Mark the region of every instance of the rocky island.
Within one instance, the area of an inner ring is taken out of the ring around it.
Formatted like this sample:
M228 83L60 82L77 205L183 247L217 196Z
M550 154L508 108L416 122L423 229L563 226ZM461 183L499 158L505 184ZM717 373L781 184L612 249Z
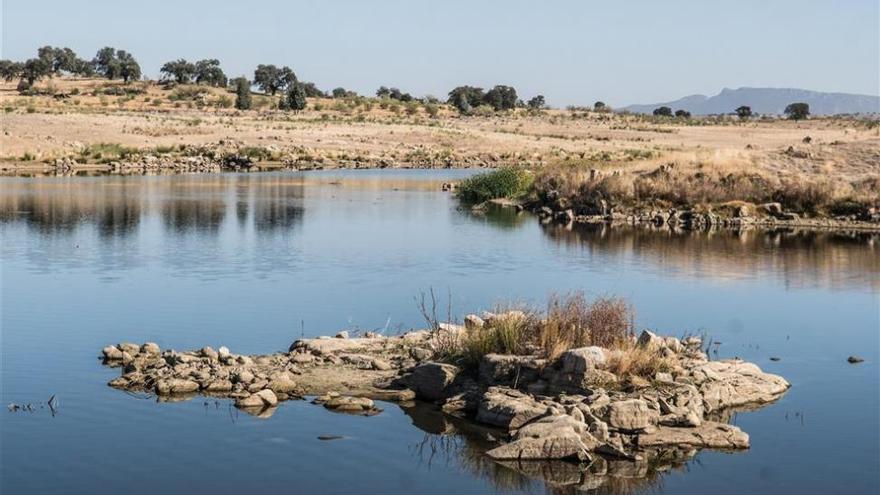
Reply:
M314 402L337 412L369 415L381 412L373 400L398 402L404 408L413 406L413 401L435 403L442 415L482 430L487 443L486 457L532 476L560 483L558 466L550 475L542 466L549 461L564 461L563 478L583 483L587 472L596 473L596 467L612 462L637 472L646 470L647 463L688 459L700 449L748 449L749 435L729 422L731 413L775 401L790 387L784 378L763 372L757 365L736 359L711 360L700 337L662 337L646 330L608 347L594 345L571 348L555 355L540 353L509 354L487 353L458 365L450 363L450 342L457 343L532 318L521 311L467 316L464 325L440 323L431 328L389 337L370 332L354 338L342 331L337 336L295 340L287 351L263 355L240 355L224 347L180 352L152 344L121 343L103 349L104 364L120 367L123 373L108 384L117 389L154 394L161 401L185 400L201 395L235 400L235 406L253 415L269 418L281 402L315 396Z

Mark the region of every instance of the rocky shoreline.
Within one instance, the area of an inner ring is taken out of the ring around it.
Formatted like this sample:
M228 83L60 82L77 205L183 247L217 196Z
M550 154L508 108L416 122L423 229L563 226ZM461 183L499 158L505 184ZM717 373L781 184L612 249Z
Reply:
M548 478L540 463L564 461L566 474L584 479L583 474L609 462L626 461L637 472L658 458L688 459L702 448L733 450L749 448L749 434L728 423L731 411L755 407L777 400L789 387L788 381L741 360L710 361L700 338L661 337L645 330L632 345L675 363L672 367L649 378L614 375L605 366L622 351L591 347L571 349L552 359L536 356L487 354L473 370L438 361L443 341L469 330L463 326L442 324L435 331L421 330L388 337L370 333L352 339L346 334L295 341L286 352L254 356L236 354L223 347L181 352L161 349L155 344L120 344L102 349L104 364L121 367L122 374L109 382L109 386L127 391L154 394L161 401L187 400L200 395L234 400L237 408L259 417L270 417L281 402L315 396L314 402L336 412L370 415L381 413L374 400L397 402L404 408L413 406L415 401L434 403L445 416L496 432L488 436L485 457L534 477ZM469 326L481 319L471 317Z

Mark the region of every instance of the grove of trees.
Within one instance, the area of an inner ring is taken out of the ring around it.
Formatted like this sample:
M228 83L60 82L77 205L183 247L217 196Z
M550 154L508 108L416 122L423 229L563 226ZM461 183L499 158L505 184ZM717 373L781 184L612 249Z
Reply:
M515 108L519 102L516 91L513 87L502 85L497 85L485 93L482 88L470 86L460 86L455 88L448 93L447 103L455 107L463 114L469 114L476 108L482 105L487 105L492 107L495 111L508 110ZM533 98L530 102L539 103L543 106L543 95L538 97Z
M653 116L672 117L673 113L671 108L667 106L662 106L653 110Z

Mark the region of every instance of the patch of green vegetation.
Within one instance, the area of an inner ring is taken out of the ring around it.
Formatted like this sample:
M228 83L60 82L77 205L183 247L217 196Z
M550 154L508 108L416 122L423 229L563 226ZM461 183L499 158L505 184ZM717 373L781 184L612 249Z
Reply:
M80 152L81 157L85 159L90 159L99 163L103 163L126 158L138 152L136 148L127 147L118 143L99 143L88 146Z
M508 198L513 199L522 197L530 191L533 181L532 175L524 170L512 168L505 168L475 175L463 181L459 187L458 197L467 202L477 203L497 198Z

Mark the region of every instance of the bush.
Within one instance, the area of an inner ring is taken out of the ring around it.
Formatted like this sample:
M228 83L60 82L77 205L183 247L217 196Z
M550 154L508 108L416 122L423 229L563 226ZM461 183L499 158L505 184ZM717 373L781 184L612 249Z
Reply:
M528 193L532 185L533 179L531 174L523 170L511 168L505 168L490 172L478 174L466 179L460 184L458 194L459 198L467 202L477 203L496 198L519 198Z

